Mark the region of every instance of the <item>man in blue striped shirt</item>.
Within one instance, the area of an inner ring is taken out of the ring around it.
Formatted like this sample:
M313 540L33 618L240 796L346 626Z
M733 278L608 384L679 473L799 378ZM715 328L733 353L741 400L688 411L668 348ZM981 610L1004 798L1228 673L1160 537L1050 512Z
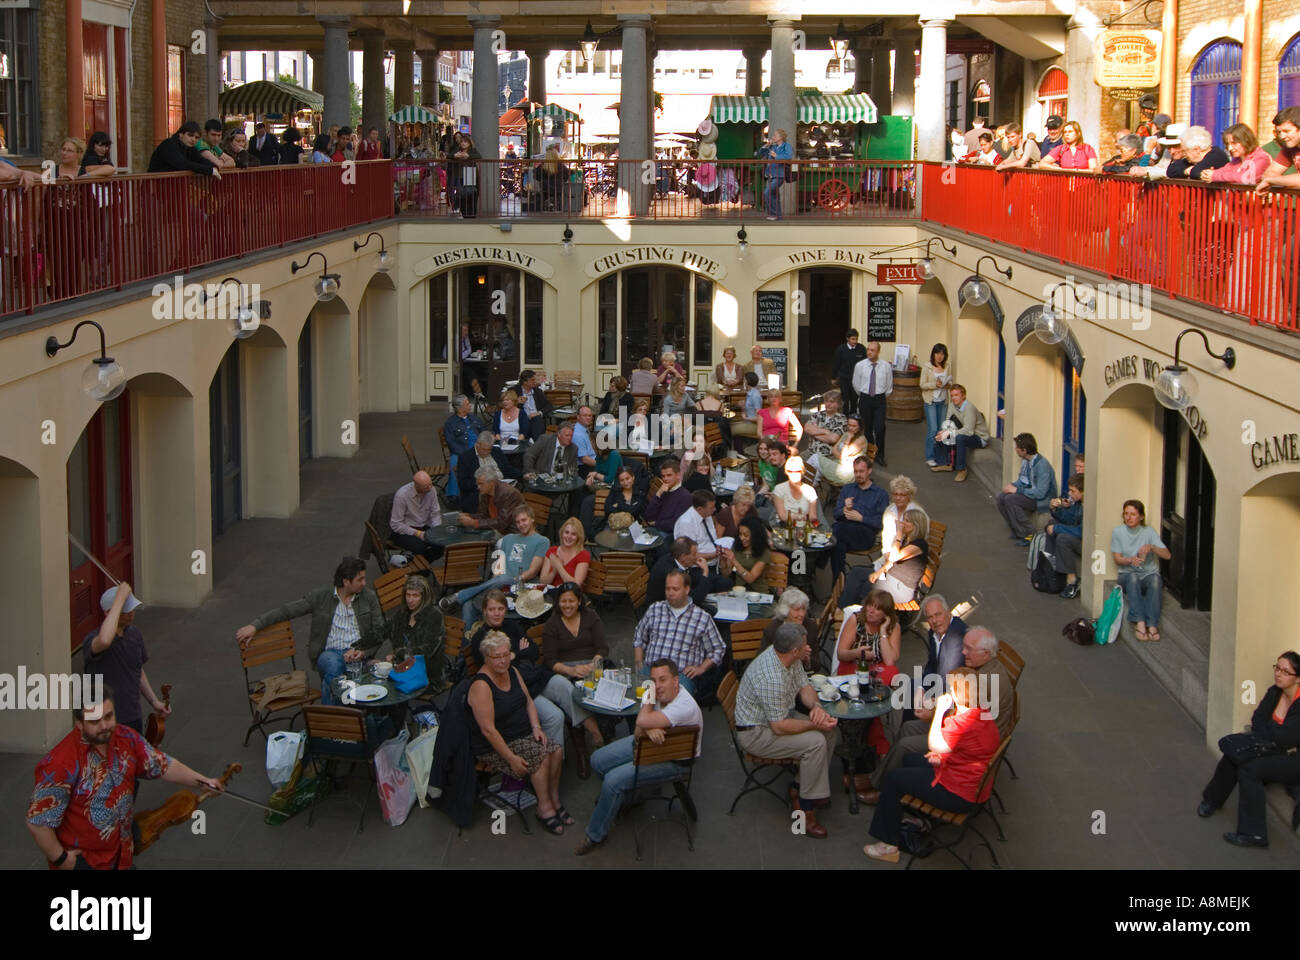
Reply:
M688 575L683 570L673 570L667 574L664 587L665 600L652 604L638 625L634 635L634 655L638 671L645 662L668 658L676 664L682 676L682 686L693 696L700 677L719 666L726 655L726 647L711 616L690 600L690 583Z

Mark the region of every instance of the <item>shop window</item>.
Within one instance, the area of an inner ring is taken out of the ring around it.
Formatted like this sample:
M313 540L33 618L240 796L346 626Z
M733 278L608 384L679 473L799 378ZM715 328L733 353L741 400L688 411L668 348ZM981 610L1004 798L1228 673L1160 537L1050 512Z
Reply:
M538 365L543 364L543 287L541 279L530 274L524 274L525 303L524 310L526 345L525 350L525 362Z
M39 109L35 73L37 11L26 9L0 10L0 154L15 155L35 155L40 152L38 134Z
M613 365L617 363L617 331L618 279L617 275L610 275L601 279L598 290L598 363L602 365Z
M695 292L694 303L694 364L699 366L710 365L713 353L713 319L712 312L714 285L712 281L697 275L694 279Z
M836 78L842 75L841 61L836 58L832 58L827 63L825 74L826 78Z
M168 90L167 94L168 130L175 133L185 121L184 90L184 56L181 46L167 45L168 67Z
M434 364L446 363L448 359L448 274L442 273L430 279L428 289L429 363Z
M1230 40L1220 40L1209 46L1198 59L1191 72L1191 124L1206 127L1211 133L1215 144L1221 144L1223 131L1236 121L1239 107L1241 72L1241 44Z
M1300 33L1291 40L1280 59L1278 71L1279 76L1278 89L1278 109L1300 105Z
M1086 430L1086 398L1083 391L1081 378L1066 356L1062 355L1062 365L1064 388L1063 406L1062 455L1062 473L1063 481L1059 488L1064 491L1066 482L1073 472L1073 458L1084 453L1084 441Z

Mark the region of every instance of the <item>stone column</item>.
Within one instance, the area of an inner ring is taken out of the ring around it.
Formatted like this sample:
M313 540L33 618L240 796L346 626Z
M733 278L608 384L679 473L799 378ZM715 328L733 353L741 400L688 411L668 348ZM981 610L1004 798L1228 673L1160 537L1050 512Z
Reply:
M745 96L760 96L762 92L763 69L762 63L765 52L762 48L749 48L744 51L744 56L746 67L746 75Z
M1073 16L1067 23L1066 71L1071 80L1069 92L1069 119L1076 120L1081 124L1085 142L1099 148L1103 130L1103 90L1094 81L1094 54L1095 42L1103 29L1102 24L1091 17L1084 21Z
M898 34L894 46L895 59L891 109L892 114L902 116L912 116L915 112L916 79L915 52L918 36L910 32Z
M320 93L324 93L324 79L323 72L324 54L310 53L307 55L310 66L310 85L308 88L315 92Z
M653 36L647 33L646 110L648 157L654 158L654 146L656 138L656 122L654 76L654 66L657 55L657 46L654 42Z
M498 86L499 71L496 52L493 48L493 32L499 28L500 18L496 16L473 16L469 18L474 30L471 134L475 146L485 163L479 163L477 174L479 213L485 216L494 216L499 208L499 139Z
M221 89L221 61L220 46L216 22L210 19L205 21L205 41L207 50L205 63L206 73L206 116L220 118L218 100Z
M395 110L415 104L413 61L414 54L413 47L409 42L401 41L394 44L395 63L394 68L394 98Z
M534 103L543 104L547 102L547 91L546 60L550 51L549 47L526 47L528 62L528 75L527 98Z
M941 19L922 20L921 75L916 90L916 105L915 112L918 131L918 160L941 162L945 160L945 145L946 127L945 118L946 30L949 21Z
M440 113L440 93L439 88L438 65L440 50L427 48L416 51L421 61L421 105Z
M794 20L769 18L771 34L770 45L771 54L768 108L768 129L770 138L777 129L785 129L788 142L797 156L797 109L795 91L795 59L793 45ZM789 216L796 212L796 194L794 186L787 179L780 193L782 216Z
M852 93L857 94L870 93L872 60L871 62L872 46L866 39L858 39L853 41L849 49L853 57L855 65L855 73ZM843 72L843 62L840 68Z
M361 32L363 47L362 115L360 131L363 137L368 129L373 126L383 131L386 119L385 110L385 86L384 71L385 39L383 31L378 29L366 29Z
M650 185L643 183L639 164L651 157L651 143L646 136L649 128L647 94L652 85L648 55L647 34L651 19L645 15L621 15L618 20L622 26L622 61L620 83L619 195L618 210L622 214L644 215L648 210Z
M349 19L345 17L324 17L319 19L324 28L324 41L323 56L316 58L314 71L324 96L323 126L325 130L334 125L344 126L350 124L349 76L348 61L349 57L348 36Z
M869 93L880 115L892 114L892 103L891 84L893 76L890 66L890 46L888 41L877 39L871 45L871 65Z

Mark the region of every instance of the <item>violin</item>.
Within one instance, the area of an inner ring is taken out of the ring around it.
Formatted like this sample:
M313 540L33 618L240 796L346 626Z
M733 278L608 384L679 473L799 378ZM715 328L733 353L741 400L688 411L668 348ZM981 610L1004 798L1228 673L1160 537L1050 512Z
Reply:
M166 716L159 712L153 712L148 716L145 734L147 742L156 747L161 743L165 735ZM161 698L167 708L171 708L170 695L172 684L162 684L161 691Z
M166 828L189 822L194 811L207 798L216 795L216 791L206 787L197 792L186 789L175 792L161 807L135 814L134 823L138 830L138 837L134 846L134 854L138 855L152 845ZM237 762L230 764L219 779L224 788L232 776L242 770L242 765Z

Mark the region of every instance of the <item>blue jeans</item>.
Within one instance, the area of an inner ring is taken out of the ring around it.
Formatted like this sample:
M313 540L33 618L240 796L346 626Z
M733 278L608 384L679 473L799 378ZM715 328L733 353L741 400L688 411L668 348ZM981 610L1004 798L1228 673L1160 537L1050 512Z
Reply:
M925 454L927 462L935 460L936 446L935 435L939 430L946 407L946 402L931 403L927 401L924 405L925 421L927 425L927 430L925 442Z
M772 177L765 180L764 191L764 203L767 213L778 218L782 216L780 192L785 182L783 178Z
M334 681L345 672L345 664L342 650L325 650L319 656L316 665L322 677L321 700L321 705L338 705L332 690Z
M478 613L479 607L473 602L476 597L496 587L507 587L514 581L514 577L507 575L501 575L490 579L476 586L464 588L455 595L456 601L462 604L462 620L467 628L479 618Z
M981 449L987 446L987 442L972 434L970 435L958 435L955 439L953 458L953 465L955 470L960 471L967 469L967 450Z
M1118 580L1124 591L1129 610L1128 619L1130 623L1144 622L1148 627L1158 627L1161 611L1162 580L1158 571L1123 570L1119 572Z
M613 742L595 751L590 758L591 767L604 780L593 816L586 829L587 836L598 843L607 837L613 822L625 798L630 791L635 777L638 785L663 783L685 778L686 769L674 762L642 766L638 773L633 763L635 747L633 736L628 736Z

